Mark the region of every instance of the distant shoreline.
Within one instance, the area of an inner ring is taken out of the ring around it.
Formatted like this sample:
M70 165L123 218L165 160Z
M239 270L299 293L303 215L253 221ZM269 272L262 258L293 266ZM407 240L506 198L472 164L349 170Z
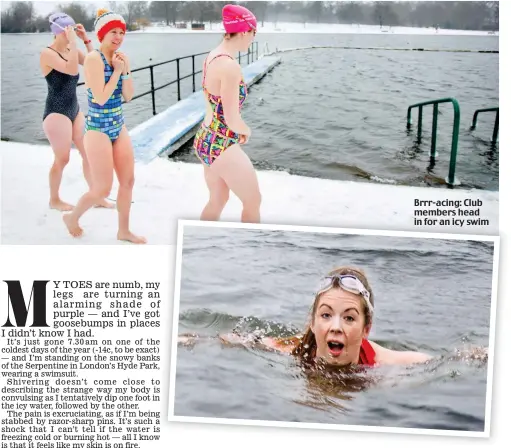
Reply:
M494 37L499 37L499 31L467 30L444 29L440 28L437 30L432 27L426 28L395 26L397 27L375 25L308 23L305 24L296 22L283 22L276 25L272 22L266 22L264 26L259 26L258 34L348 34L359 35L363 34L402 35L439 35ZM188 33L199 34L220 34L224 32L223 28L221 23L205 23L205 30L192 30L190 21L186 29L163 25L158 26L154 24L141 30L134 31L130 31L129 34L155 34L178 33L184 34ZM5 35L51 35L50 31L46 32L24 33L1 33Z

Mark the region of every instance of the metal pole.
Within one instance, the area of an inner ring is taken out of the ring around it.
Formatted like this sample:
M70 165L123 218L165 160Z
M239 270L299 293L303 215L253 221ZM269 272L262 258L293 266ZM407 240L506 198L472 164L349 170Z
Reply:
M434 103L433 114L432 135L431 149L430 156L434 158L437 157L436 147L437 133L437 129L438 107L438 103Z
M422 135L422 124L423 110L423 106L419 106L419 110L418 127L418 139L419 143L420 143Z
M239 52L238 55L238 60L241 65L241 52Z
M412 120L411 116L412 106L410 106L409 108L408 106L407 117L407 129L409 129L411 128Z
M247 65L250 64L250 46L247 51Z
M193 92L195 92L195 55L192 55L192 72L193 88Z
M497 141L499 129L499 110L497 110L496 115L495 123L494 128L492 139L492 145L495 145Z
M474 112L471 128L471 130L475 130L477 125L477 119L479 111L475 111L475 114Z
M454 119L452 140L451 151L450 163L448 179L448 184L452 186L455 182L455 172L457 153L458 145L458 141L460 122L460 112L459 105L457 101L453 99L452 101L454 109Z
M151 89L152 102L153 110L153 115L156 115L155 102L155 98L154 81L154 77L153 66L150 66L150 71Z
M179 102L181 99L180 80L180 63L179 65L180 60L178 57L176 61L177 65L177 98Z

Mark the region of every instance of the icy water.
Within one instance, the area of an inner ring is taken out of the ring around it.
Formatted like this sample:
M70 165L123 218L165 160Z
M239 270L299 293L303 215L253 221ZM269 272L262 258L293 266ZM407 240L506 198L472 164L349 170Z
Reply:
M477 131L469 131L475 109L499 106L499 55L482 53L396 51L395 48L421 48L441 50L498 50L498 36L468 36L276 34L261 34L257 36L260 53L266 45L270 50L317 45L360 47L383 47L388 50L318 49L282 53L283 62L261 82L251 89L243 115L252 128L253 136L246 150L258 169L283 171L312 177L409 185L443 186L448 173L453 117L451 104L440 104L437 147L439 155L434 167L430 166L429 151L431 139L432 105L424 108L423 139L419 145L416 136L417 108L413 111L414 127L409 133L406 128L407 106L418 102L448 97L455 97L460 103L461 121L456 175L462 187L498 190L499 168L498 149L490 145L495 113L480 114ZM49 35L2 35L2 137L25 142L46 142L41 123L47 87L39 72L39 50L51 42ZM217 34L128 34L123 49L130 57L133 68L210 50L221 39ZM147 95L125 106L127 127L132 128L152 116L151 96ZM177 100L177 86L173 85L156 92L156 111L160 112ZM156 87L171 81L177 76L174 63L155 68ZM134 73L136 94L150 89L148 70ZM190 144L172 158L197 163ZM192 77L181 83L181 93L183 98L192 92ZM181 77L191 73L191 59L180 62ZM86 95L83 87L79 87L79 98L82 110L86 110ZM202 56L196 59L196 71L202 67ZM195 77L195 87L200 87L200 74Z

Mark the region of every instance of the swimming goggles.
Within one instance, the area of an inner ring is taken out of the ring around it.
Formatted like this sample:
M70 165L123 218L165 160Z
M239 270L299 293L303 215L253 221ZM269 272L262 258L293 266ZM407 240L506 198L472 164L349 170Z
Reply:
M243 15L238 15L234 18L239 19L240 19L244 21L254 33L254 37L256 34L257 30L255 26ZM249 16L249 18L252 18L252 16Z
M256 27L253 26L252 23L251 23L243 17L243 19L245 22L251 29L254 33L254 37L255 36L257 31Z
M63 27L59 24L55 22L50 20L49 22L54 25L55 25L61 29L65 31L65 27ZM78 30L76 25L72 27L74 31Z
M373 314L374 308L370 301L370 294L359 279L353 275L349 274L341 275L338 274L330 276L324 277L321 281L318 289L315 296L317 296L327 291L336 286L338 286L347 291L356 294L360 294L365 300L366 305L369 310L370 314Z

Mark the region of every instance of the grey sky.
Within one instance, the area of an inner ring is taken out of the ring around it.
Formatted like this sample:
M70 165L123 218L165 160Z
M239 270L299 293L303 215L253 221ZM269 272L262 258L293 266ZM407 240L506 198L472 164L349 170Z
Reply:
M44 16L50 13L57 11L59 5L72 2L72 0L52 1L45 1L41 0L39 1L35 1L33 2L36 13L38 15ZM95 12L99 8L104 7L108 7L108 1L90 1L84 2L80 1L80 3L83 3L88 6ZM1 9L2 11L9 8L11 1L7 1L1 0Z

